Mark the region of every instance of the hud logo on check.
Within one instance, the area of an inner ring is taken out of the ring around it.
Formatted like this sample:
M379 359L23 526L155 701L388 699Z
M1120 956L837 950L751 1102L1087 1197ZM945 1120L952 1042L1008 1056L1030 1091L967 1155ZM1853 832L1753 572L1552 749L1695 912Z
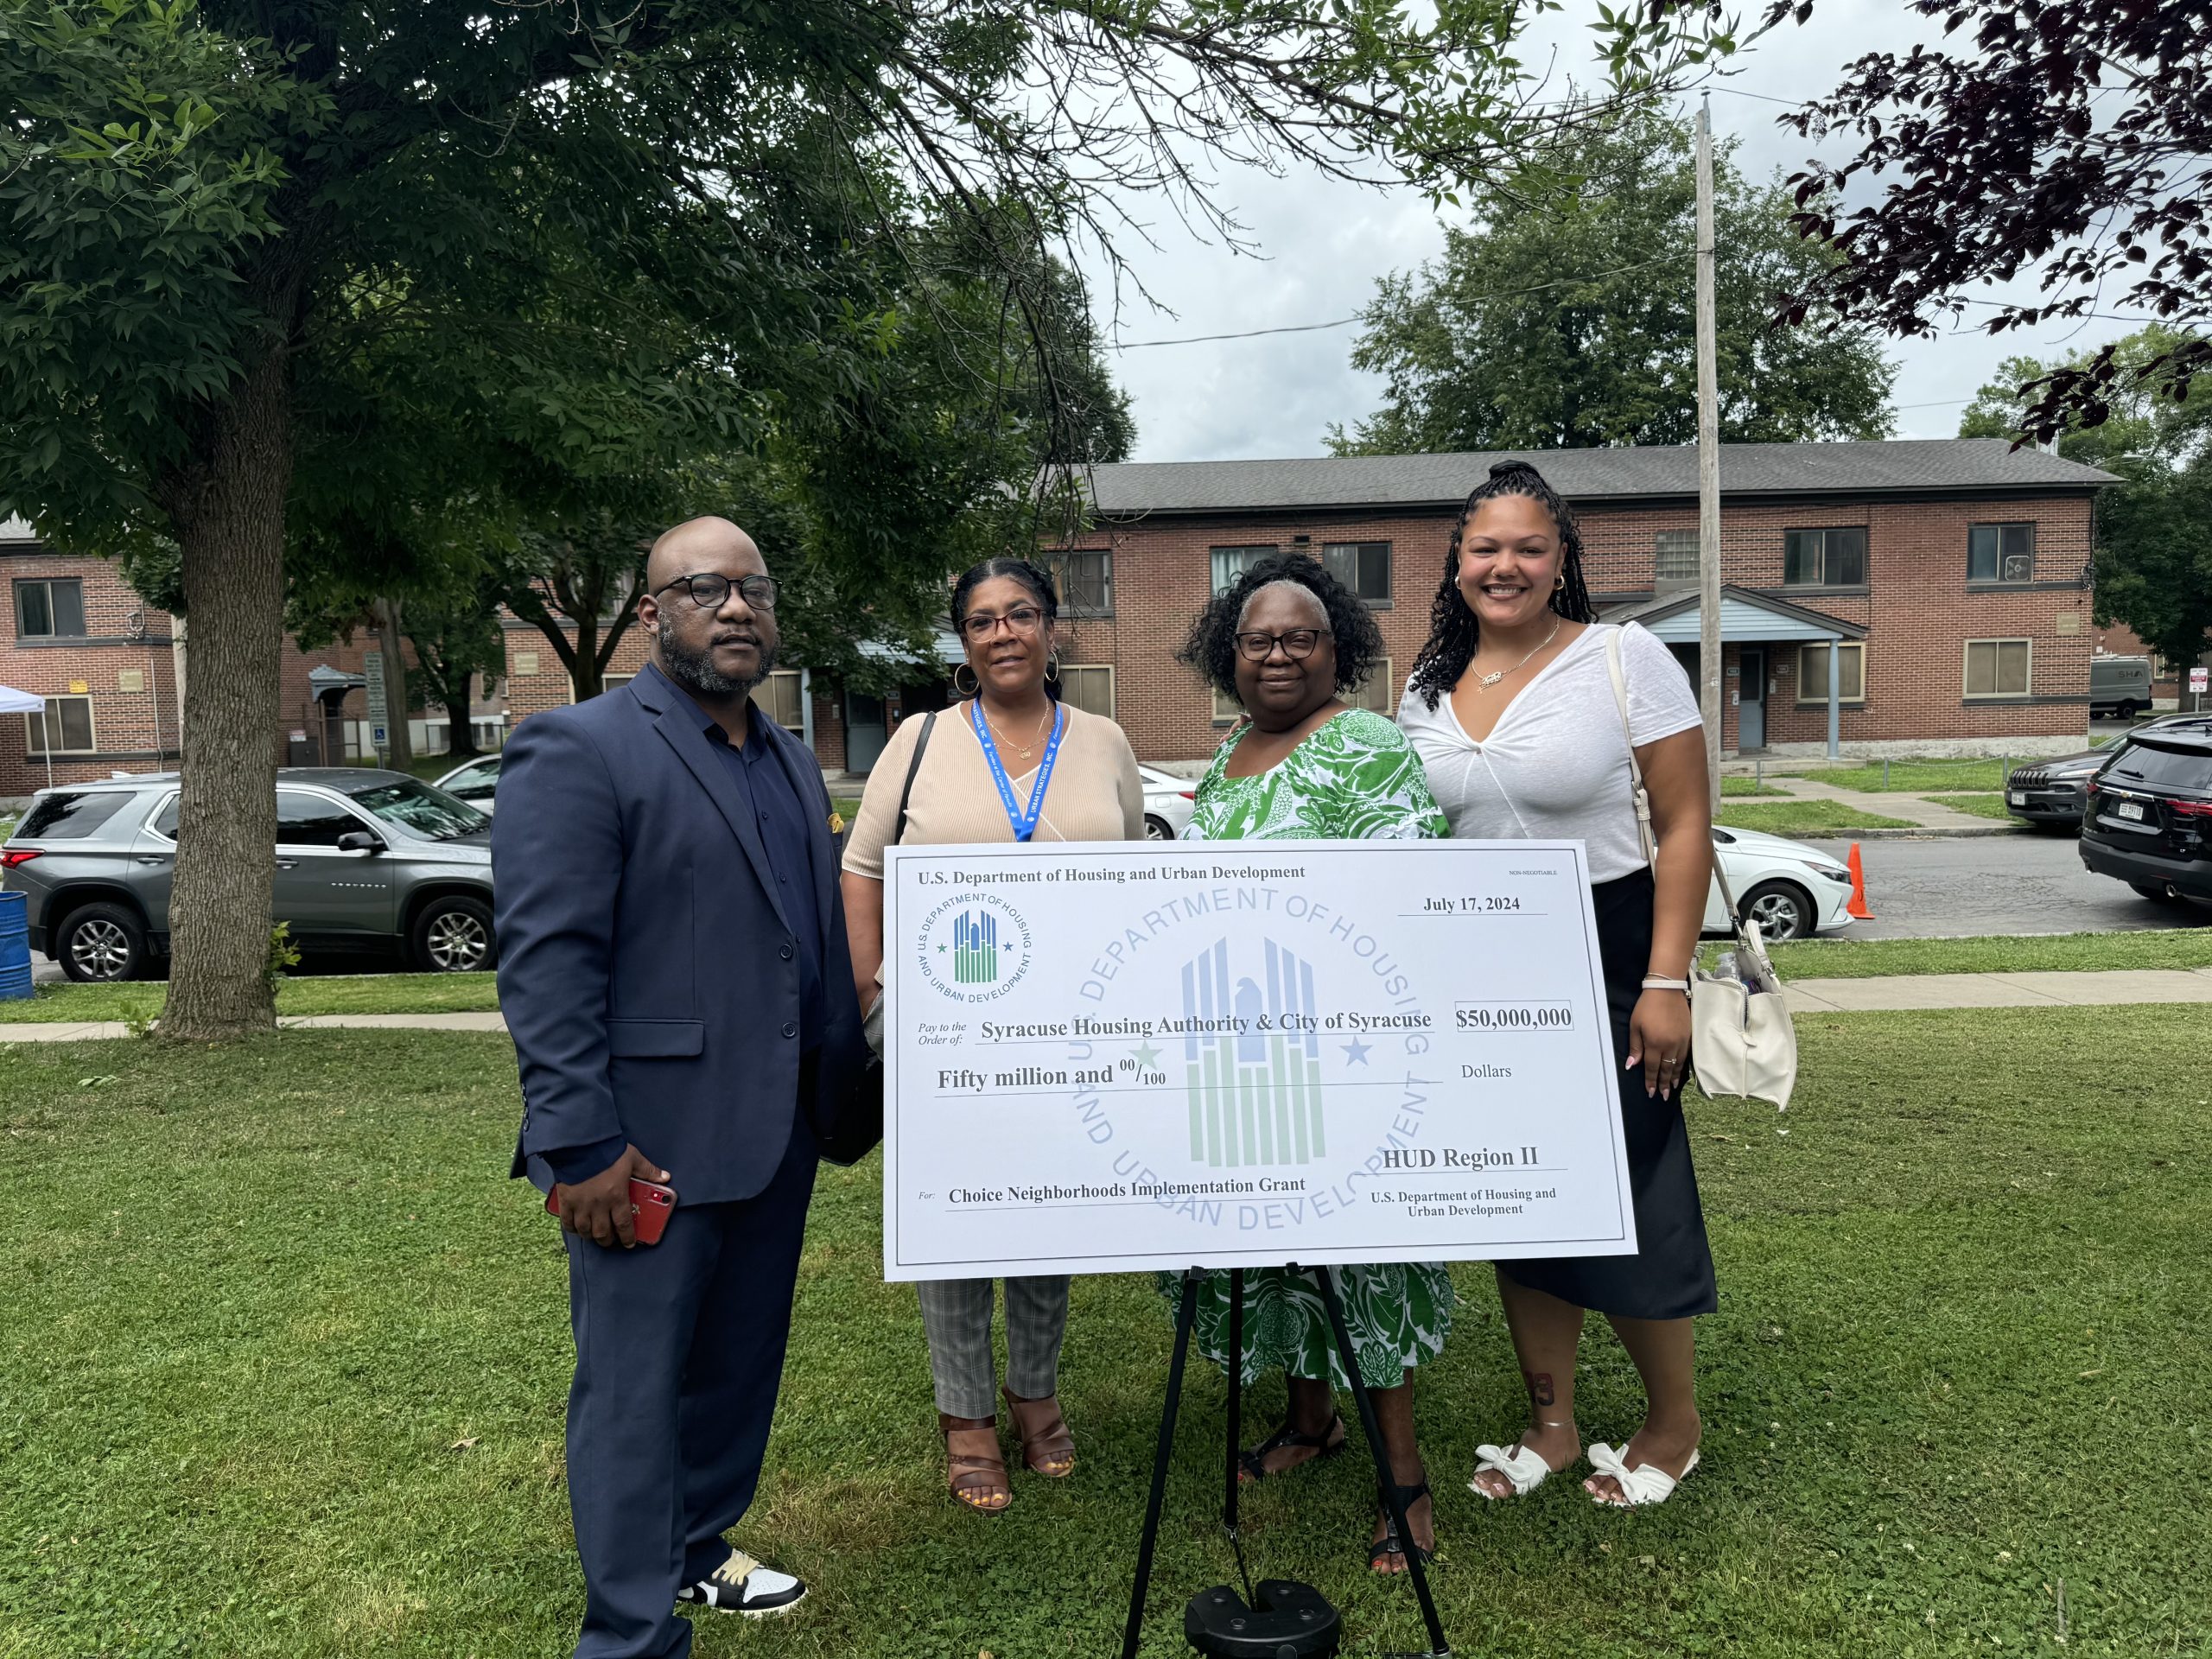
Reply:
M943 995L961 1001L981 1003L1002 996L1022 979L1031 963L1032 938L1027 924L1017 910L995 895L970 893L944 899L930 912L921 927L918 945L919 965L926 982Z

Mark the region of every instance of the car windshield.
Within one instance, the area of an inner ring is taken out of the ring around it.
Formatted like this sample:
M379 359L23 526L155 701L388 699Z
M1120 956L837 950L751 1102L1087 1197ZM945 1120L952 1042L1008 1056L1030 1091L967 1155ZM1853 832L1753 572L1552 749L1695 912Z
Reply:
M2212 789L2212 754L2200 750L2176 751L2142 743L2133 746L2130 751L2109 769L2107 776L2117 781L2198 791Z
M412 779L378 785L351 791L351 799L374 816L422 838L448 840L489 829L491 819L467 804L433 786Z

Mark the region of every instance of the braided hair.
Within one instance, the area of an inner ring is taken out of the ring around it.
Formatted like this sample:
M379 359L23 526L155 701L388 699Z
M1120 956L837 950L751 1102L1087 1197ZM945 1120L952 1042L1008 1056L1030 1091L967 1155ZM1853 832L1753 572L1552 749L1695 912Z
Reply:
M1470 493L1455 524L1447 550L1441 582L1432 606L1429 636L1415 659L1408 685L1432 711L1465 672L1479 645L1478 620L1458 587L1459 551L1468 524L1481 502L1501 496L1524 496L1541 505L1554 519L1562 545L1561 586L1550 595L1549 608L1565 619L1589 624L1598 619L1583 577L1580 538L1572 512L1530 461L1510 459L1492 465L1488 478Z

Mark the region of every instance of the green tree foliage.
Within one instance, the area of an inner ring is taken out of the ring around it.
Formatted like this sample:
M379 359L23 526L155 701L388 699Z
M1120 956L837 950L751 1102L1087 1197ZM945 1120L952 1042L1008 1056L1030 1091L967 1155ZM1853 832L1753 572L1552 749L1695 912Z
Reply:
M1001 267L1016 334L1050 353L1039 245L1087 233L1108 242L1133 196L1167 194L1185 214L1229 226L1202 181L1220 157L1395 176L1441 196L1522 153L1546 111L1529 106L1511 47L1519 0L1443 0L1418 22L1394 0L1151 0L1135 7L997 0L649 0L618 8L421 0L0 0L0 511L23 511L53 543L110 554L174 548L192 656L167 1034L192 1040L267 1028L274 1017L262 973L270 891L276 696L288 556L451 544L423 533L459 504L520 503L530 524L632 505L617 485L703 455L777 457L825 528L814 543L830 594L861 591L854 556L944 557L906 513L939 487L922 480L888 489L874 524L828 524L816 433L868 405L906 326L897 312L899 244L932 213L975 228L1004 222L1003 203L1024 204L1033 245ZM1602 13L1598 45L1619 82L1643 88L1733 44L1704 0L1687 24ZM877 409L860 454L936 454L899 411Z
M2181 332L2154 324L2110 344L2049 362L2024 356L2006 359L1961 416L1960 436L2018 439L2035 424L2043 397L2057 377L2101 361L2111 370L2100 420L2089 425L2089 411L2078 410L2057 438L2058 452L2067 458L2104 468L2122 480L2102 495L2098 504L2093 615L2098 624L2123 623L2171 663L2192 664L2212 647L2212 380L2198 376L2178 399L2160 372L2188 344Z
M1593 120L1570 128L1536 161L1566 186L1548 194L1509 188L1478 197L1473 229L1449 228L1441 260L1382 279L1352 358L1355 367L1387 377L1383 406L1370 417L1329 435L1336 453L1408 453L1690 443L1695 440L1694 146L1690 130L1669 111L1648 108L1618 124ZM1725 144L1715 154L1716 308L1720 430L1724 442L1780 442L1885 435L1892 369L1866 333L1769 326L1778 296L1800 286L1832 257L1790 229L1791 200L1780 184L1746 181Z

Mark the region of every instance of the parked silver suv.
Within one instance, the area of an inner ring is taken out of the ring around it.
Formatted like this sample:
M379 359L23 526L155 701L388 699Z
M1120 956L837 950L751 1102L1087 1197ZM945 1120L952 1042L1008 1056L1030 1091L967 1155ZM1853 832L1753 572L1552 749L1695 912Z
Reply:
M405 774L379 769L282 769L276 785L279 830L272 909L305 954L401 951L423 971L456 971L495 966L488 818L465 803ZM178 810L178 778L168 772L42 790L0 852L0 881L28 894L30 945L56 958L72 980L111 982L145 976L167 955Z

